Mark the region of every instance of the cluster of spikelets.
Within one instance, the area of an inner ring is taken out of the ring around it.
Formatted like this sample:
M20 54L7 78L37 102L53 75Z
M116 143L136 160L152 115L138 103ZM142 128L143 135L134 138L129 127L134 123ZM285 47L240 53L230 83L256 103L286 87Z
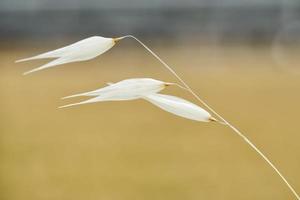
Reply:
M162 109L173 114L189 119L203 122L216 121L206 110L188 101L178 97L158 93L167 86L174 85L185 88L175 83L169 83L149 78L135 78L133 79L128 79L120 81L116 83L109 83L108 86L92 91L65 97L62 99L81 96L88 96L93 98L84 101L59 107L62 108L84 104L106 101L119 101L141 99L148 101ZM54 60L40 67L34 69L23 74L28 74L33 72L63 64L80 61L90 60L102 54L114 46L116 42L124 38L106 38L98 36L93 36L62 48L32 57L16 61L17 62L27 61L36 59L55 58Z
M216 121L229 127L243 139L254 150L268 163L284 182L297 199L300 200L300 197L295 190L277 168L245 135L227 121L200 98L176 73L176 72L142 42L133 36L129 35L118 38L106 38L98 36L91 37L77 42L68 46L61 48L32 57L15 61L18 62L40 59L45 59L52 58L54 60L42 66L27 72L24 75L51 67L68 63L88 60L92 59L102 54L114 46L119 41L125 38L132 38L137 41L157 59L180 81L183 86L175 83L170 83L148 78L142 78L128 79L115 83L111 83L107 86L93 91L78 94L66 97L64 98L69 98L83 96L88 96L92 98L78 103L61 106L61 108L84 104L106 101L118 101L140 99L146 100L164 110L171 113L188 119L205 122ZM197 105L181 98L169 95L162 94L158 93L166 87L171 85L176 85L187 90L222 121L219 121L212 117L208 112Z

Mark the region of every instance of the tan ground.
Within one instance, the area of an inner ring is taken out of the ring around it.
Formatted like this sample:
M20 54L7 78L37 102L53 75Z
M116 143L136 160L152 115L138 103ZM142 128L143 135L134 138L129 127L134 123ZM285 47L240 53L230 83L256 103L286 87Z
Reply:
M43 61L14 64L14 60L58 47L51 44L42 48L34 47L20 49L9 47L0 49L0 88L1 92L0 111L0 199L7 200L171 200L208 200L212 199L241 200L279 200L294 199L291 193L269 166L242 140L229 129L224 126L212 123L200 123L173 116L143 101L111 102L101 103L59 110L58 106L79 100L59 100L64 96L101 87L107 82L112 82L131 77L151 77L168 81L176 80L157 62L141 49L127 43L92 61L70 64L26 76L20 74L43 63ZM195 90L198 94L227 119L238 127L269 156L299 193L300 191L300 152L299 148L300 78L296 64L300 62L299 51L283 56L292 62L275 63L268 47L225 46L221 47L203 45L179 44L163 46L152 46ZM171 88L164 91L186 98L197 103L192 96L176 88Z

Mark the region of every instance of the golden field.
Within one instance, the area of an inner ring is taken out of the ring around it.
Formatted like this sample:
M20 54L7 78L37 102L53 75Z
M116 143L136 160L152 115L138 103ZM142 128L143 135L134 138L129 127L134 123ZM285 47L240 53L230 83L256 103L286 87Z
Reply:
M41 65L46 61L35 61L15 64L14 60L30 56L62 46L68 43L29 46L29 43L20 47L6 45L0 49L0 85L1 93L0 110L0 200L178 200L222 199L231 200L278 200L295 199L292 194L273 170L239 137L227 127L214 123L202 123L183 119L165 112L142 100L118 102L106 102L75 107L68 109L58 109L56 107L82 99L59 100L65 96L91 90L104 86L106 82L113 82L128 78L149 77L172 82L177 80L145 51L133 42L125 42L118 47L91 61L69 64L35 73L27 76L22 76L23 72ZM268 156L287 178L297 191L300 191L300 151L299 147L300 79L299 67L300 59L300 49L295 48L287 49L280 62L274 60L271 48L264 46L227 45L221 46L192 43L170 44L157 42L150 46L182 76L198 94L227 119L239 128ZM185 91L170 87L162 92L177 95L198 103L194 98Z

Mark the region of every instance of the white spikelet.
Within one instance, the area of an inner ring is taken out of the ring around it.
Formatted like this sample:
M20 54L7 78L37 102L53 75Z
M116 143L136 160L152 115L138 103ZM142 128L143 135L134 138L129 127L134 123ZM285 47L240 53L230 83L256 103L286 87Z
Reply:
M58 107L61 108L65 108L79 105L93 103L100 102L109 101L113 101L128 100L126 99L117 99L105 97L99 96L92 98L84 101L70 104Z
M108 50L113 47L118 40L113 38L107 38L99 36L94 36L82 40L67 46L48 52L35 56L15 61L17 62L21 62L39 59L52 58L57 58L57 59L46 64L40 67L24 73L24 75L41 70L47 68L53 67L59 65L74 62L89 60L94 58L102 54Z
M89 99L92 101L87 101L81 102L77 104L71 104L76 105L95 102L100 101L115 101L132 100L140 98L146 95L153 94L158 92L162 90L167 86L173 83L168 83L150 78L134 78L132 79L127 79L120 81L116 83L112 83L105 87L95 90L88 92L73 95L62 98L64 99L83 96L97 96L93 99Z
M151 94L144 97L143 98L148 101L162 109L175 115L183 117L188 119L205 122L214 121L216 120L207 112L207 111L196 105L188 101L178 97L168 95L160 94Z

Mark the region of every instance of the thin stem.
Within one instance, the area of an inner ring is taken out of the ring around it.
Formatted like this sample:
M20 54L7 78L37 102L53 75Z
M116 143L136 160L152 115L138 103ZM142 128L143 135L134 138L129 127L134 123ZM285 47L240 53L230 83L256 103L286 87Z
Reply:
M166 63L156 54L148 47L145 44L135 37L131 35L127 35L122 37L116 39L116 40L120 40L126 38L131 38L135 40L141 45L151 54L162 64L183 84L184 88L186 88L195 98L205 106L214 114L220 119L237 134L247 143L251 146L253 150L254 150L268 163L284 182L298 200L300 200L300 197L294 189L282 174L269 159L269 158L264 155L245 135L234 126L226 120L219 114L210 106L196 94L186 82Z

